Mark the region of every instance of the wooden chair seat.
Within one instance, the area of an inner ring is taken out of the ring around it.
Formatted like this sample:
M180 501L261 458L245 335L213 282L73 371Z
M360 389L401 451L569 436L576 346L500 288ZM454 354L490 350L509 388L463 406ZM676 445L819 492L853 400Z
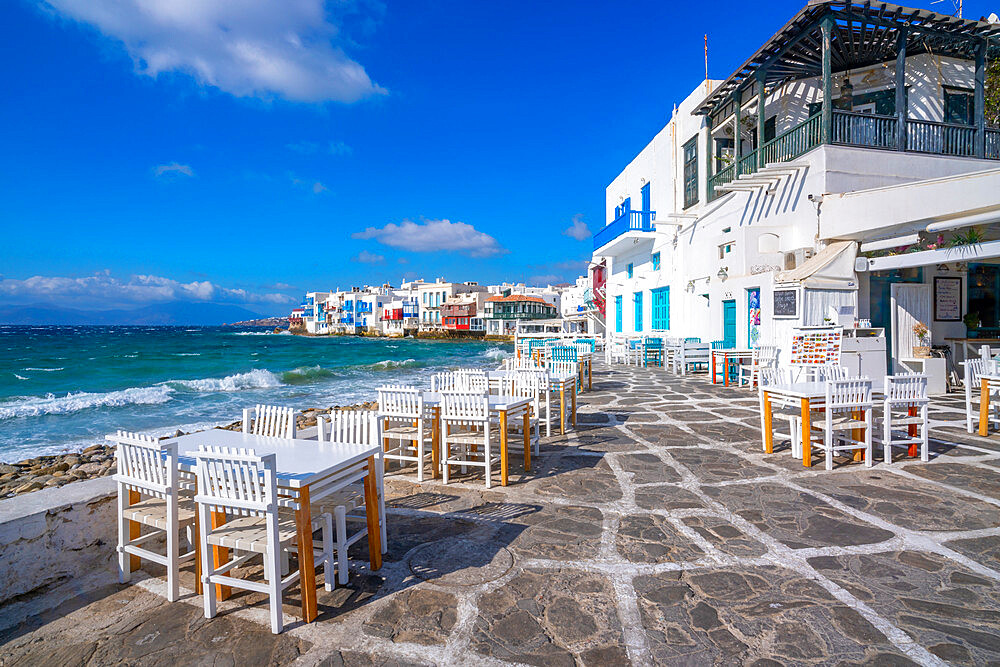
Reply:
M831 430L844 430L863 429L870 426L866 421L857 419L847 416L835 416L831 422ZM826 421L822 419L812 423L813 428L824 430L828 427Z
M266 517L237 517L212 530L207 539L209 545L262 554L266 552L268 547L266 521ZM296 521L294 512L289 510L280 510L278 514L278 524L279 540L282 547L294 543L297 539ZM322 528L325 522L325 517L313 515L312 520L312 527L314 531Z
M345 507L345 512L350 512L365 505L363 484L354 484L323 498L316 502L311 504L312 513L328 513L333 514L338 506Z
M129 506L123 511L122 516L126 519L162 530L167 530L167 504L165 500L158 498L148 498ZM178 522L180 528L194 523L196 509L192 499L180 499L178 503Z

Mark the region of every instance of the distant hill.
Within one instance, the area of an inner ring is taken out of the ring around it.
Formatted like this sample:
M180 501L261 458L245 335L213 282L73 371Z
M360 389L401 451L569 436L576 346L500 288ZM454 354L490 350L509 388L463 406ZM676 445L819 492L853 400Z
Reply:
M29 325L195 325L208 326L259 318L260 314L238 306L223 304L183 302L169 302L128 310L89 311L45 305L21 306L0 306L0 324Z

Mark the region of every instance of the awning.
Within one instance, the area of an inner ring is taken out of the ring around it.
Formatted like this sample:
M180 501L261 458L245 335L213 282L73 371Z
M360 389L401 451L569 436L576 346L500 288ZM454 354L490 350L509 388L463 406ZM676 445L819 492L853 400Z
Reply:
M857 282L854 271L854 261L857 255L857 243L853 241L834 241L801 265L791 270L779 272L775 276L775 283L796 283L805 287L833 289L856 288Z

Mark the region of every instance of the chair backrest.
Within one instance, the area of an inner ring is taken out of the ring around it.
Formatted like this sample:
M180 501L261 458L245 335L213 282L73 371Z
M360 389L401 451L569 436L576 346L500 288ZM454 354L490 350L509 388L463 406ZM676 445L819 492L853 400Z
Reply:
M715 340L717 341L711 341L711 349L724 349L725 341L719 340Z
M576 347L562 346L554 346L549 349L549 359L553 361L578 361L578 351Z
M321 417L322 421L329 425L329 431L324 426L319 429L319 440L334 443L345 443L369 445L380 443L378 412L370 410L333 409L329 414ZM324 431L328 432L324 436Z
M963 381L967 390L971 389L974 391L979 388L980 380L982 375L986 374L989 362L983 359L967 359L965 362L965 371Z
M504 359L502 363L502 370L508 371L519 370L544 370L544 367L536 363L533 359L524 357L516 359Z
M501 378L499 395L503 396L524 397L531 398L537 401L548 385L547 379L544 374L531 372L526 373L514 372Z
M684 343L700 343L701 341L700 337L688 337L684 338Z
M272 437L295 438L295 412L292 408L259 404L255 406L252 427L248 427L246 418L244 418L243 431L258 435Z
M823 365L813 367L813 371L816 381L826 381L843 380L849 378L848 370L844 367L837 365Z
M423 413L423 391L414 387L398 385L389 385L378 388L378 414L383 417L416 419L421 418Z
M278 504L275 468L275 454L257 456L253 449L201 446L196 454L198 491L195 499L196 503L208 505L217 510L228 511L246 515L258 516L276 512Z
M117 473L114 479L129 489L160 498L165 498L175 494L178 486L178 462L177 443L162 444L151 436L119 430L116 435L108 437L116 444Z
M760 367L769 367L776 364L779 350L777 345L761 345L756 348L757 358L757 362Z
M762 366L759 370L758 386L761 387L788 383L789 379L788 370L769 366Z
M578 368L576 361L564 361L548 360L546 363L546 368L548 372L552 374L569 375L576 375Z
M459 369L452 371L439 373L432 376L431 391L451 390L484 392L488 387L488 377L482 369Z
M872 382L868 377L829 380L826 385L826 411L842 411L848 409L859 409L870 408L872 404Z
M885 403L895 405L905 405L926 403L928 399L928 377L923 374L902 374L885 376Z
M489 420L489 395L486 393L462 391L441 391L441 417L442 421L463 422L467 423L476 422L488 424Z

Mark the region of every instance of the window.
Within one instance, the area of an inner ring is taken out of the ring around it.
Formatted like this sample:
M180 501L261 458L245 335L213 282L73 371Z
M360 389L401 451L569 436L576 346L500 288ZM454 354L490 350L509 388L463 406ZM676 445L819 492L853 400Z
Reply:
M670 288L667 286L651 290L652 300L652 330L668 330L670 327L670 313L669 300Z
M640 291L634 293L634 328L635 332L641 332L643 323L642 317L643 293Z
M719 246L719 259L725 259L728 254L732 252L735 244L731 242Z
M729 166L733 163L734 147L734 142L732 138L718 138L714 140L715 142L715 168L716 174Z
M658 271L660 268L660 252L656 252L652 254L651 262L653 271Z
M633 263L628 263L626 269L627 278L629 279L633 278L633 271L634 267Z
M973 118L974 104L972 91L957 89L944 88L944 122L953 124L972 125L974 122Z
M698 137L696 136L683 146L684 199L684 208L688 208L698 202L698 154L697 143Z
M615 296L615 325L617 334L622 332L623 318L623 299L621 295Z

